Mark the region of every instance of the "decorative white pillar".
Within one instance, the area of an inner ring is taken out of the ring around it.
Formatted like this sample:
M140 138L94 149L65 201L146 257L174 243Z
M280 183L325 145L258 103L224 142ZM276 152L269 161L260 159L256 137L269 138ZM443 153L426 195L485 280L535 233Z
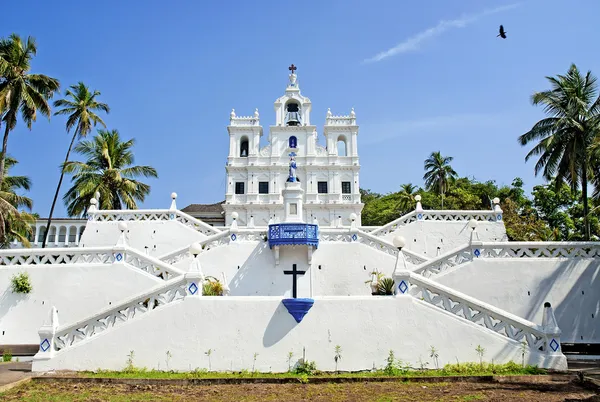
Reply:
M550 303L545 301L544 306L542 325L543 329L546 335L544 350L549 355L562 355L560 343L560 339L561 331L558 326L557 321Z
M46 360L53 358L56 352L55 347L55 339L57 330L59 326L58 315L57 309L53 306L50 311L48 318L39 330L38 332L40 339L40 347L38 352L33 359L37 361Z
M171 197L172 201L170 206L169 211L176 211L177 209L177 207L176 203L177 193L173 192L172 194L171 192Z
M476 219L472 218L469 222L469 227L471 230L470 237L470 241L471 245L475 240L480 240L478 233L477 234L476 230L478 223Z
M203 297L203 284L205 277L201 269L200 263L197 257L201 253L202 249L202 245L198 243L193 243L189 249L192 259L189 271L185 274L186 284L186 296Z
M415 211L417 214L417 218L418 220L422 220L423 218L423 210L421 202L421 195L417 194L415 197L416 205Z
M296 181L294 182L286 182L284 190L281 191L284 199L284 222L304 222L303 215L303 201L304 191L301 187L301 183Z
M230 294L230 289L226 274L223 272L222 271L222 276L223 292L223 296L229 296Z
M503 211L500 206L500 199L497 197L496 196L493 200L494 207L493 209L496 221L498 222L503 220L502 219Z

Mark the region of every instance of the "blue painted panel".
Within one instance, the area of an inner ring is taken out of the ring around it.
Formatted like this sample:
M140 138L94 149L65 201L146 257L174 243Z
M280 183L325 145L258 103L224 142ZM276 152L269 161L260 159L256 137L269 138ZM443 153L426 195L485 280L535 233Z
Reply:
M318 225L313 224L295 223L282 223L278 224L273 224L269 225L268 239L270 249L274 246L289 245L308 245L318 247Z

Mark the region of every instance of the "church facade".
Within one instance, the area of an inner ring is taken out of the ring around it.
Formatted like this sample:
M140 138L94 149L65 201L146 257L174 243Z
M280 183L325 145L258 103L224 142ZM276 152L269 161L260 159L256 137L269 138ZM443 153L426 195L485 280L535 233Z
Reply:
M268 144L260 148L260 140L264 132L257 109L252 116L239 116L232 110L228 127L229 149L226 166L227 188L223 208L226 227L232 224L234 211L238 214L237 223L241 226L264 226L282 221L284 217L282 190L289 176L291 156L295 159L296 169L295 173L303 191L304 219L308 222L326 226L349 225L352 217L356 216L356 224L360 226L360 215L363 207L359 190L359 172L360 168L357 143L358 127L354 110L344 116L334 116L328 109L323 132L326 146L319 145L317 127L311 124L311 100L301 94L294 65L292 65L285 93L274 102L275 122L268 129Z

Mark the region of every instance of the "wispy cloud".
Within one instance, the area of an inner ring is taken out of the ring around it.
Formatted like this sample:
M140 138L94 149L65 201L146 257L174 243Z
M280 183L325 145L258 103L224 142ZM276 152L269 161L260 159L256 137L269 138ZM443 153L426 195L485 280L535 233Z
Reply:
M464 15L459 18L451 20L442 20L435 26L427 29L407 39L395 46L379 53L373 57L364 60L364 63L377 62L396 55L413 51L418 50L423 43L436 37L451 29L458 28L463 28L473 23L486 16L510 10L520 6L520 3L515 3L498 7L492 9L488 9L476 14L468 14Z
M393 121L361 124L361 132L366 133L361 140L361 144L365 146L369 146L394 139L405 138L427 137L431 139L438 135L450 136L457 138L466 133L480 132L490 127L497 126L507 119L502 114L462 113L462 114L434 116L412 120Z

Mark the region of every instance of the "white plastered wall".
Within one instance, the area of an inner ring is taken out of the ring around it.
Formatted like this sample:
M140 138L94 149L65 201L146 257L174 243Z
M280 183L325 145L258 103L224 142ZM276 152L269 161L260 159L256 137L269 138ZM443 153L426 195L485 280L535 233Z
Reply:
M387 234L381 238L391 242L396 235L405 236L407 249L431 258L434 258L469 242L471 234L471 230L468 226L470 221L416 221L400 227L395 231ZM476 239L486 242L489 241L505 241L506 231L503 222L485 222L479 221L476 230Z
M157 284L160 280L135 268L116 263L101 265L49 265L22 267L18 266L4 266L0 268L0 344L39 344L38 330L46 319L52 306L57 308L63 323L74 322L86 318L111 305L117 305L122 301ZM24 272L29 275L33 290L28 294L16 294L11 291L11 276Z
M380 252L361 244L334 242L321 242L318 249L313 251L312 264L309 270L307 246L280 246L280 265L275 265L274 251L268 248L268 242L236 242L201 253L199 257L203 273L220 279L223 271L227 276L232 296L249 296L253 295L272 296L291 296L292 280L291 275L284 275L283 270L292 270L292 264L297 264L297 270L308 271L305 275L298 277L298 297L309 297L312 279L313 296L346 296L369 295L371 290L365 281L370 280L372 271L376 269L391 278L395 265L396 257ZM187 258L175 264L177 268L188 271L191 259Z
M150 256L157 257L191 244L196 241L206 239L205 235L178 222L174 221L127 221L127 243L132 247L144 252L147 245ZM90 221L87 225L80 244L81 247L95 247L112 246L117 243L120 233L118 226L118 222L106 222Z
M548 259L522 258L507 258L505 259L479 259L451 271L439 277L432 278L440 283L521 317L539 323L542 318L542 307L545 301L552 303L559 327L562 331L561 342L585 342L600 343L600 259Z
M133 366L154 369L187 371L209 367L206 351L211 349L211 369L217 371L257 370L263 372L280 372L288 370L288 353L293 352L293 365L302 355L302 351L305 347L307 360L315 361L318 369L330 371L335 369L334 352L336 345L340 345L342 357L338 369L346 371L369 370L375 367L383 367L390 350L394 350L396 357L414 367L419 367L419 358L434 366L428 354L432 344L438 349L440 366L450 363L478 361L476 347L481 344L486 350L484 360L499 363L510 361L521 362L521 344L409 297L370 297L317 298L312 308L298 325L278 298L254 297L250 298L218 297L188 298L153 311L57 353L53 359L34 362L33 371L45 371L53 369L89 370L104 369L120 370L125 367L127 356L134 351ZM566 369L566 359L562 355L549 358L538 351L525 354L525 361L531 364Z

